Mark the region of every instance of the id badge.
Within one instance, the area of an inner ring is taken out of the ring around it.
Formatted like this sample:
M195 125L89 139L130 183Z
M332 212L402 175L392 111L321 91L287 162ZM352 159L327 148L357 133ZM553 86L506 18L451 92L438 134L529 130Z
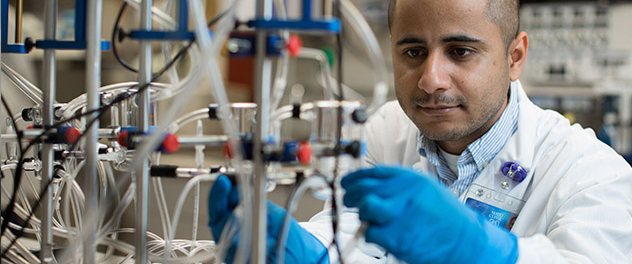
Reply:
M482 215L491 223L510 231L516 219L522 208L524 201L508 195L477 184L472 184L469 189L465 197L465 204Z

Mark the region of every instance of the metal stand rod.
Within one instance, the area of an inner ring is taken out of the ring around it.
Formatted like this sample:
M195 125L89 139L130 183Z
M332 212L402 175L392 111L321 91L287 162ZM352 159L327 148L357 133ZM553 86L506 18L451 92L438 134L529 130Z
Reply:
M84 226L83 234L85 234L83 241L83 263L95 263L96 253L96 230L98 219L90 219L97 215L98 203L97 156L98 149L97 145L98 139L99 120L96 120L88 129L85 136L85 148L86 164L84 168L85 182L84 190L85 194L85 209L83 219L89 219L88 224ZM101 51L100 47L101 41L102 0L92 0L88 1L87 12L87 17L92 18L87 21L87 33L86 68L86 89L88 110L99 109L99 97L101 61ZM94 113L86 119L91 120L98 118L98 113Z
M44 51L43 86L43 126L53 125L54 119L54 100L56 92L55 83L55 49L47 49ZM52 263L52 254L51 250L52 246L52 191L47 191L41 198L41 238L40 259L41 263ZM48 182L52 180L53 168L53 160L54 154L51 144L42 144L42 158L41 191L48 187ZM57 4L57 0L47 0L44 13L46 27L45 28L44 36L46 40L54 40L56 35L56 24Z
M141 264L147 263L146 246L147 242L146 237L148 213L148 195L149 175L148 171L149 167L149 162L146 158L142 164L140 171L136 171L136 218L135 226L136 230L135 237L135 262ZM150 41L140 41L139 68L139 75L138 80L140 88L151 81L151 67L152 63L151 58L152 50ZM138 95L140 112L138 125L139 124L140 131L147 132L149 128L150 96L149 89L146 89ZM152 20L151 14L152 0L143 0L141 6L141 13L140 30L151 30Z
M0 99L2 96L2 79L4 74L0 74ZM2 116L2 111L0 111L0 122L4 122ZM2 53L0 49L0 65L2 64L1 55ZM3 140L1 136L0 139L0 146L2 146L2 144ZM0 43L2 43L2 34L0 34ZM6 154L8 159L10 154L7 152ZM17 130L17 128L13 128L16 130ZM0 125L0 129L1 131L1 127Z
M21 43L22 41L22 22L23 4L23 0L16 0L15 19L16 17L15 32L15 43Z
M255 169L254 172L254 194L253 213L252 242L251 263L265 263L266 259L267 207L267 194L265 190L266 178L266 170L261 153L264 142L268 140L268 133L271 81L272 71L272 63L271 59L267 57L267 48L266 41L268 33L263 30L256 31L256 51L255 90L255 102L257 103L256 128L253 148ZM259 0L257 3L257 18L262 19L272 19L272 0Z

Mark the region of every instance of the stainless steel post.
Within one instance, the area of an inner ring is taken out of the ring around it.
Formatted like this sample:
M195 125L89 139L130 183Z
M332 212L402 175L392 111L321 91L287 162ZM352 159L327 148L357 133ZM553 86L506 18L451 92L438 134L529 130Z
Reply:
M44 54L43 81L43 126L53 125L54 119L54 101L56 92L55 83L55 49L45 49ZM52 262L52 236L51 232L52 222L52 193L49 189L41 198L41 238L40 259L41 263L48 263ZM49 0L45 2L44 20L46 25L44 34L45 40L54 40L56 36L56 26L57 4L57 0ZM44 143L41 151L42 157L41 190L44 190L52 179L53 169L53 152L52 145Z
M146 247L146 237L148 213L148 186L149 182L148 165L148 160L144 159L140 171L136 171L136 213L135 226L136 230L135 237L135 257L136 263L144 264L147 262ZM151 79L152 51L150 41L140 41L139 68L139 75L138 80L139 84L139 88L149 83ZM149 89L146 89L138 95L139 108L140 112L138 126L139 124L139 131L149 131L149 125L150 98ZM152 0L143 0L141 4L141 13L140 30L151 30L152 20L151 14Z
M2 96L2 79L4 74L0 74L0 99ZM1 110L0 112L0 122L4 122L4 120L2 117ZM1 55L2 52L0 50L0 65L2 64ZM2 34L0 34L0 43L2 43ZM0 137L0 147L2 144L2 137ZM9 155L8 151L6 154L8 160ZM13 128L16 129L17 131L17 128ZM1 125L0 128L1 130ZM1 154L1 149L0 152Z
M4 74L0 74L0 99L2 96L2 79ZM3 118L2 117L1 110L0 112L0 122L5 122ZM0 65L2 64L1 55L2 52L0 50ZM2 34L0 34L0 43L2 43ZM2 137L0 137L0 147L2 144ZM9 154L10 153L6 153L8 160ZM16 130L18 129L16 128L15 128ZM1 125L0 128L1 130ZM1 149L0 152L1 154Z
M96 247L95 243L96 237L97 219L90 219L97 215L98 202L97 155L98 149L97 144L98 138L99 120L96 120L88 129L85 136L85 150L86 164L84 168L85 182L84 190L85 194L85 209L83 219L88 219L87 223L82 231L84 235L83 240L83 263L95 263L96 251ZM101 59L101 42L102 0L92 0L87 2L87 17L88 17L86 30L87 36L86 63L86 84L87 104L88 110L97 109L100 107L99 93L100 81ZM86 120L98 119L98 113L92 113Z
M256 32L256 50L255 87L255 101L257 105L256 129L254 138L253 155L255 167L254 174L254 203L253 210L252 247L251 257L254 263L265 263L266 259L267 205L267 194L265 190L266 178L266 170L261 153L263 145L268 139L268 133L271 81L272 71L272 61L267 55L266 39L268 34L266 30L260 30ZM270 20L272 17L272 0L259 0L257 3L257 18Z

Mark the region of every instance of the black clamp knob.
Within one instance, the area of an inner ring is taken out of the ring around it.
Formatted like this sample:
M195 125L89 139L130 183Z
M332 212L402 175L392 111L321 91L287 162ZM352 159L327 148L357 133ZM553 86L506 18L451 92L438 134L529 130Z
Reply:
M357 123L360 124L361 124L365 123L368 119L368 113L366 109L364 108L360 108L355 110L352 112L352 120Z

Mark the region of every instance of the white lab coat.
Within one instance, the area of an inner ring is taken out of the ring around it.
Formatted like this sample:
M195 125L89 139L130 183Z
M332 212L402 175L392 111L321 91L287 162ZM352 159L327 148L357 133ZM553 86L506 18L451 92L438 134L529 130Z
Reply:
M571 126L567 120L556 112L539 108L528 99L519 82L513 82L514 91L518 91L519 116L517 132L511 137L498 155L490 162L473 183L497 190L500 182L507 179L499 170L505 162L516 162L528 170L528 177L509 191L509 195L526 201L510 232L519 237L519 263L632 263L632 169L620 155L596 139L594 132L576 124ZM386 104L371 117L366 127L368 152L366 160L369 164L400 164L436 174L436 168L417 153L418 130L401 109L397 101ZM397 261L378 247L367 243L360 243L349 257L349 263L393 263ZM332 236L329 212L318 213L310 222L302 224L326 245L330 244ZM349 209L342 216L339 240L343 246L350 240L358 226L357 214ZM337 261L337 253L332 249L329 254L332 262ZM464 200L466 191L460 198Z

